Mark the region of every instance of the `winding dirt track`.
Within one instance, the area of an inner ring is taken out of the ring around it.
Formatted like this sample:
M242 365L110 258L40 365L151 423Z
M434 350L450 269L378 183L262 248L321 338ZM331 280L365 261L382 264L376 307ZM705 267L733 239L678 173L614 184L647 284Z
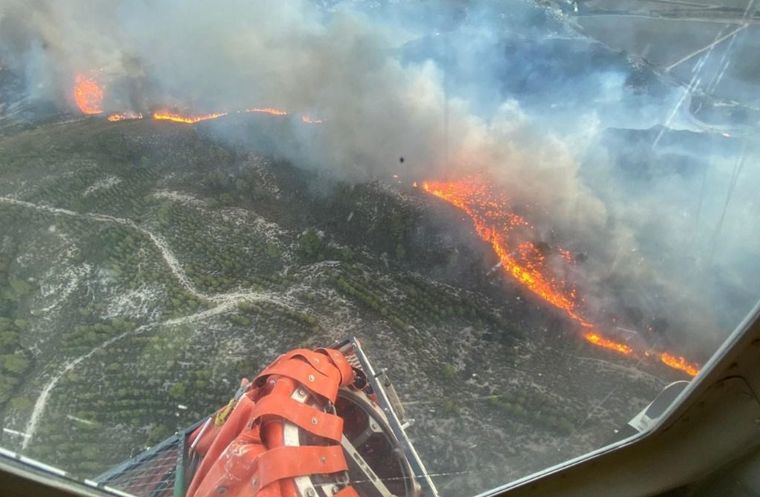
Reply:
M264 301L287 307L292 306L280 296L269 292L240 291L215 294L206 294L195 287L164 239L156 234L128 219L94 213L80 213L65 209L23 201L9 197L0 196L0 204L13 205L36 210L59 216L70 216L100 222L118 224L128 227L148 237L160 253L165 264L184 289L198 299L216 305L209 309L183 317L143 325L110 338L84 354L63 364L44 386L36 400L31 414L23 431L27 435L22 444L22 450L27 448L36 431L50 395L63 376L92 355L127 336L138 334L159 326L167 326L199 321L234 309L239 303Z

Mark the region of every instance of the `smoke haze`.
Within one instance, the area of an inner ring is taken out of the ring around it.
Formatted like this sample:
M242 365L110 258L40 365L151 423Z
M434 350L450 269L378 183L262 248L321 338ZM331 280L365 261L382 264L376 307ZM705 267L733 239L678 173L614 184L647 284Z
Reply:
M659 77L648 65L616 53L570 29L563 20L531 2L460 2L375 5L349 2L321 6L303 1L194 0L107 2L92 0L1 0L0 5L0 62L24 80L24 98L57 103L63 109L73 109L72 87L76 74L88 74L107 88L103 110L148 112L161 106L209 113L264 106L317 116L326 123L317 129L293 125L286 136L270 136L274 151L302 166L324 170L342 179L356 182L401 172L408 181L483 174L500 184L517 205L529 211L542 239L586 256L576 277L590 315L632 326L652 326L688 351L706 356L750 307L760 292L760 240L753 190L758 181L755 144L751 138L729 138L695 125L682 101L685 89ZM213 125L219 139L239 139L221 123ZM682 130L659 136L659 124Z

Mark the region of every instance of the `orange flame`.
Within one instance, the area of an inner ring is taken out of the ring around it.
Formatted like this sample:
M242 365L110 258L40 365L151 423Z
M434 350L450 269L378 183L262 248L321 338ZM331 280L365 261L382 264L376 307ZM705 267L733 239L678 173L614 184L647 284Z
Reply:
M696 365L687 361L683 356L676 356L666 352L662 352L660 355L660 360L666 365L674 369L682 371L690 376L696 376L699 372L699 367Z
M227 112L214 113L198 115L185 115L166 110L154 112L152 117L156 120L164 120L177 123L190 124L195 124L199 122L216 119L227 115Z
M75 79L73 93L76 104L83 114L102 114L103 108L104 90L96 80L82 74L78 74ZM153 119L185 124L193 124L226 116L230 112L217 112L199 115L183 114L166 109L162 109L151 114ZM239 113L260 113L272 116L288 116L288 112L282 109L271 107L254 107L232 112ZM108 115L107 120L114 122L126 120L143 119L143 114L136 112L128 111ZM304 114L301 119L304 123L313 124L321 124L322 120L313 118Z
M473 181L461 181L459 182L424 182L422 186L425 191L452 204L465 212L474 223L476 232L480 238L489 243L499 259L502 269L520 284L553 306L563 311L572 319L584 327L592 327L591 323L582 318L575 310L574 292L565 290L563 282L552 279L542 272L543 258L532 242L524 242L519 246L520 260L510 250L509 233L520 227L533 228L526 220L508 209L508 199L499 195L487 186Z
M135 120L142 119L143 117L142 113L137 112L127 111L127 112L111 114L107 116L107 120L113 122L128 120Z
M76 103L79 109L82 113L90 115L99 114L103 112L102 104L104 96L103 90L96 80L81 74L75 76L75 82L73 94Z
M633 353L633 349L629 346L603 337L599 334L595 332L588 332L583 335L583 337L586 341L594 345L626 355L630 355Z
M243 112L250 113L262 113L267 114L273 116L284 116L288 115L288 112L280 109L269 107L262 108L248 108Z
M636 352L630 345L618 342L603 336L592 323L581 316L576 307L576 291L544 270L544 255L532 241L516 241L510 235L518 230L532 230L533 226L526 220L511 210L508 199L483 182L470 179L450 182L422 182L422 188L428 193L462 210L472 220L477 235L490 246L499 259L502 270L522 286L552 306L563 311L568 317L584 328L591 329L583 333L584 340L595 346L627 356L633 356ZM692 376L698 374L698 366L681 357L665 352L657 352L663 364ZM573 263L572 253L559 248L559 256L569 264ZM644 356L649 357L649 351L643 351Z

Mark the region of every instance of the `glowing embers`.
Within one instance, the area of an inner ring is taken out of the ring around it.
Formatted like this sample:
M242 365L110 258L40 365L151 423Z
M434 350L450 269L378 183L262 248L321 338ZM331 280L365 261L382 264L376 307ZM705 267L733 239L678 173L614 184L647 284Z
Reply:
M196 115L185 115L167 110L155 111L152 116L154 120L161 120L186 124L195 124L204 121L216 119L228 115L227 112L212 113Z
M688 362L683 356L676 356L666 352L663 352L659 354L661 362L670 367L682 371L691 376L696 376L699 371L699 367L695 364Z
M116 122L128 120L136 120L143 119L143 114L138 112L127 111L127 112L111 114L107 116L107 120L112 122Z
M74 86L73 95L77 106L82 113L89 115L99 114L103 112L103 107L104 91L100 84L94 79L79 73L75 78L75 82Z

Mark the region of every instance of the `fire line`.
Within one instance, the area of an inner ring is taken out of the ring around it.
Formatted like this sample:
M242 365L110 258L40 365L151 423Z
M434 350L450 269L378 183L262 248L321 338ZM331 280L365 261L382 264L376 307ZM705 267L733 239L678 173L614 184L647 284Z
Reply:
M153 120L164 120L177 123L190 124L195 124L204 121L216 119L228 115L228 112L222 112L197 115L184 115L166 110L153 112Z
M508 197L500 194L483 182L470 178L457 181L427 181L422 183L423 190L463 211L470 219L479 238L490 245L500 262L501 269L521 286L559 310L587 331L582 334L583 339L592 345L626 356L640 355L630 345L618 342L604 336L597 330L595 325L578 313L575 290L544 270L544 256L534 243L527 241L516 244L509 236L519 229L533 230L533 226L525 219L511 210ZM680 356L662 351L656 353L662 364L694 377L699 371L699 367ZM560 256L567 262L572 262L572 256L568 250L560 249ZM643 351L644 355L649 355L647 351Z
M262 108L254 107L256 108L251 108L245 109L245 113L262 113L267 114L273 116L287 116L288 112L281 109L274 108L270 107L266 107Z
M279 108L266 106L262 107L254 107L222 112L215 112L204 114L186 114L165 108L153 112L150 117L157 121L166 121L183 124L195 124L205 121L217 119L231 114L254 113L263 114L274 117L289 116L289 112ZM73 94L76 105L83 114L92 115L103 114L103 103L105 92L104 87L96 80L83 74L78 74L75 79ZM108 114L105 119L112 122L144 119L143 113L130 110ZM303 113L299 119L306 124L321 124L325 121Z

